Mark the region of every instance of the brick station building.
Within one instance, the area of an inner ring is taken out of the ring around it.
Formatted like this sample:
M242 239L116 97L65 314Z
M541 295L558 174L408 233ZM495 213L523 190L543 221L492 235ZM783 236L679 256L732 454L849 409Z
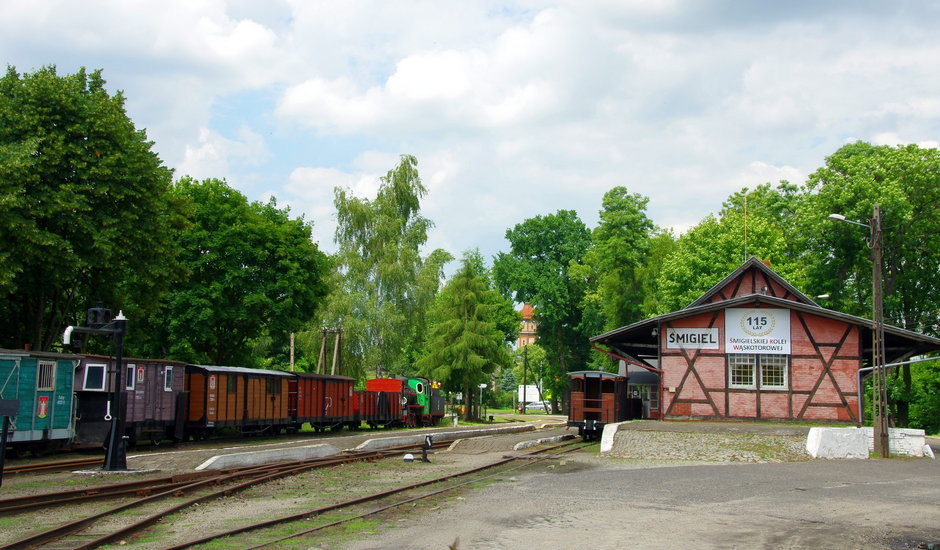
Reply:
M644 396L644 417L667 419L689 418L704 419L826 421L860 424L864 421L863 380L870 375L872 339L871 320L822 308L757 259L753 257L687 307L591 338L592 346L628 363L630 379L643 380L642 390L632 394ZM940 339L885 325L886 363L898 362L928 352L940 350Z

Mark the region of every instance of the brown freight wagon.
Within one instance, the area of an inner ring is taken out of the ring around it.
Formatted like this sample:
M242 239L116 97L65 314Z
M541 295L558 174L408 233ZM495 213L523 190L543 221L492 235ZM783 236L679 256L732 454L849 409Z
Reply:
M294 373L289 380L289 413L295 424L292 429L298 429L305 423L309 423L317 432L327 429L342 429L345 425L352 429L358 427L359 423L356 417L354 391L355 379L350 377L307 373Z
M231 428L243 433L277 433L293 424L289 411L289 384L294 375L280 371L234 367L186 365L186 388L189 394L186 430L194 439L205 438L221 428Z
M182 424L177 419L184 420L187 402L184 387L185 363L159 359L124 358L121 380L121 399L125 433L131 444L141 441L159 442L166 439L178 440L183 437ZM76 435L74 443L78 445L102 445L105 440L112 424L112 417L117 411L111 411L111 393L115 378L114 358L97 355L84 355L74 374L74 386L77 399L76 410Z
M630 403L627 392L627 377L600 371L578 371L569 373L569 413L567 425L578 427L580 436L585 439L595 439L601 436L604 424L619 422L631 419Z

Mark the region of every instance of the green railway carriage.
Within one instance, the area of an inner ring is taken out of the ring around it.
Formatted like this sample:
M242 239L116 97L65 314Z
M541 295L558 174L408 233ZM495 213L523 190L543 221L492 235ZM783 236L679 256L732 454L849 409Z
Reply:
M74 435L74 394L73 389L74 371L81 359L78 355L20 350L0 349L0 399L14 399L20 401L16 417L11 417L8 445L16 452L31 451L36 455L56 449L71 441Z

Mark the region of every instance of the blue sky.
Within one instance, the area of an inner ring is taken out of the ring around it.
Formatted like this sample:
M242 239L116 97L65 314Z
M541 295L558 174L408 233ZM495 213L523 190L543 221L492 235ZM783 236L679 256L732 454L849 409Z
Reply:
M82 67L103 69L110 91L124 90L128 113L138 127L146 129L161 159L179 175L223 178L254 201L272 197L314 223L315 239L326 252L334 251L333 187L344 186L361 196L373 196L380 176L392 167L401 153L415 154L428 193L422 212L435 223L427 247L444 248L456 255L477 246L487 258L508 247L504 231L531 216L573 208L589 226L595 225L604 192L619 184L650 198L648 213L656 224L682 232L719 209L723 200L737 190L783 179L799 184L843 144L859 139L881 144L915 143L936 148L940 129L940 2L738 2L713 0L481 1L346 2L221 0L148 2L137 0L58 1L0 2L0 59L24 73L54 63L62 75Z

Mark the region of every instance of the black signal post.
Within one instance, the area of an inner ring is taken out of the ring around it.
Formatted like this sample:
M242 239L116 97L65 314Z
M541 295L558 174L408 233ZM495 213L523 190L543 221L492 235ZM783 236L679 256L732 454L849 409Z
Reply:
M127 331L127 320L121 312L112 320L110 310L101 307L100 302L97 307L88 310L87 321L91 327L70 326L66 328L63 340L64 345L71 345L71 333L102 334L115 339L115 368L110 402L111 426L106 447L106 455L103 469L107 471L116 471L127 470L126 453L126 442L124 436L124 417L121 397L122 393L123 356L123 338Z

